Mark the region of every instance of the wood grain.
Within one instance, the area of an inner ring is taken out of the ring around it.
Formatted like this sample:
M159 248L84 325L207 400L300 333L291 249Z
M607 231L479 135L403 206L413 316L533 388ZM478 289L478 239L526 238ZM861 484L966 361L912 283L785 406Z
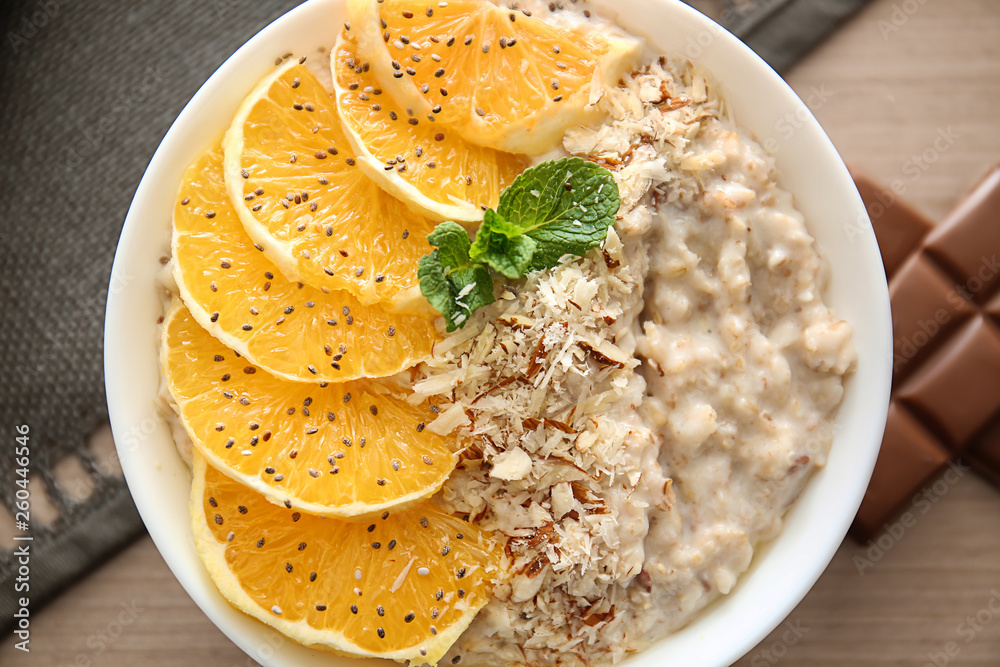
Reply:
M877 0L788 74L789 83L806 99L815 90L829 98L813 110L849 164L859 167L887 184L899 179L907 199L933 219L940 220L989 165L1000 160L1000 4L994 0ZM846 541L819 582L783 625L738 664L742 666L897 667L1000 666L1000 492L969 472L947 489L911 529L872 548ZM171 575L149 539L145 537L34 616L31 654L15 650L11 636L0 641L0 664L11 667L32 666L180 667L193 664L241 667L255 664L233 645L198 610ZM946 150L933 148L940 132L950 137Z

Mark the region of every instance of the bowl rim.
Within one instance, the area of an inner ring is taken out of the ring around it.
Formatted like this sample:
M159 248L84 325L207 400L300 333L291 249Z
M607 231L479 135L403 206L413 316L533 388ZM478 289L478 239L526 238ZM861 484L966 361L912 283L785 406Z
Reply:
M736 636L733 641L721 641L710 631L721 624L703 621L720 617L720 609L744 587L781 537L756 547L750 570L741 574L734 592L717 600L697 615L688 625L623 663L634 667L659 665L664 656L676 653L695 665L728 665L749 652L788 616L825 570L845 536L866 489L878 453L889 403L892 353L891 312L881 259L867 213L844 163L808 107L760 57L724 28L679 0L655 0L650 9L701 26L723 50L734 52L744 68L764 80L786 108L794 100L798 117L820 164L831 170L832 189L841 193L848 216L862 242L856 246L858 262L868 274L881 273L881 281L871 274L870 314L875 338L883 340L870 351L866 386L861 387L856 376L850 379L847 393L866 393L867 411L860 414L865 420L851 484L841 488L840 503L822 530L809 528L813 550L808 562L789 564L789 573L770 601L761 604L752 619L742 621L730 613L728 621ZM271 38L332 6L341 6L345 0L307 0L271 22L224 61L186 104L158 146L136 190L119 239L112 271L105 318L104 363L109 414L123 471L137 508L160 554L188 594L220 630L250 656L267 667L286 663L290 654L299 665L367 664L289 643L274 631L228 606L203 572L192 572L177 544L178 530L159 520L163 509L148 478L152 465L140 446L162 434L164 423L154 424L151 433L136 440L136 424L148 429L130 389L133 367L122 351L135 347L129 342L136 337L136 324L126 295L143 288L130 279L131 249L142 243L149 223L148 203L179 150L190 159L194 153L178 148L180 139L229 79L256 61ZM595 0L594 4L607 15L613 15L617 4L635 4L643 0ZM809 481L803 496L815 495L820 471ZM800 517L802 497L788 513ZM260 639L270 629L268 640ZM145 298L156 301L150 292Z

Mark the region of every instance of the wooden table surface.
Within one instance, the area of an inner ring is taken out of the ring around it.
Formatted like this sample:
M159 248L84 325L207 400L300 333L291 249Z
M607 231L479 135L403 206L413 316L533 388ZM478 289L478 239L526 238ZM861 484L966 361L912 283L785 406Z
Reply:
M996 0L877 0L787 75L799 95L819 101L813 110L849 164L860 167L886 184L899 180L907 199L933 219L940 220L990 164L1000 161L1000 3ZM871 548L846 540L820 581L787 621L739 663L753 667L812 665L819 666L1000 666L1000 491L968 472L946 490L912 528ZM0 664L7 666L150 666L222 665L232 667L255 664L219 632L183 592L147 536L126 550L33 617L30 655L14 649L11 636L0 641ZM952 137L944 152L933 147L940 134Z

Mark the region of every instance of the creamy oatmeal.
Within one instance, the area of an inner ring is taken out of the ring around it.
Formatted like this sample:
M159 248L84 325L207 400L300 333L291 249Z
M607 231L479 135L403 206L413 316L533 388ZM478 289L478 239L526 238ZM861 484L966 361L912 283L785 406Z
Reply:
M619 660L684 625L712 600L729 592L750 564L756 545L780 532L783 515L827 456L845 377L856 363L850 328L824 304L825 265L790 195L779 187L773 160L746 132L735 126L705 74L692 67L660 58L596 102L610 119L597 127L570 130L563 143L567 153L586 156L614 170L624 199L619 220L602 249L505 289L498 303L436 349L416 392L456 402L434 426L460 429L469 447L442 495L445 505L508 537L506 554L515 576L495 589L496 595L448 655L469 664L600 664Z

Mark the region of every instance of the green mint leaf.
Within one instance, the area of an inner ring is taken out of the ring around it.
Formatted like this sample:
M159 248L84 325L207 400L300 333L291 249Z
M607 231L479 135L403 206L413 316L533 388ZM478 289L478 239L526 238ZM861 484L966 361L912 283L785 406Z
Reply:
M444 222L437 225L433 231L428 235L427 239L430 244L438 248L436 252L442 265L447 269L451 270L470 264L470 253L471 243L468 234L462 226L454 222Z
M453 298L452 303L455 309L450 315L446 316L448 332L463 327L468 320L475 311L494 302L493 278L488 268L482 264L472 264L452 272L448 277L449 288Z
M446 320L450 322L449 315L454 312L453 304L454 300L447 279L447 272L441 261L441 253L437 249L422 257L418 264L418 275L421 292L435 310L445 316Z
M620 195L612 174L601 166L580 158L566 158L540 164L525 171L501 194L497 212L504 220L517 227L536 244L528 269L532 271L550 268L557 265L564 254L582 255L602 242L606 237L608 228L614 223L620 204Z
M493 270L510 279L516 279L527 272L537 245L533 239L525 235L521 228L506 221L499 213L488 209L485 213L483 222L477 233L475 242L471 247L470 258L474 261L487 263Z
M486 265L470 261L471 242L466 231L458 223L446 222L438 225L428 237L428 241L437 248L428 255L422 257L418 265L418 274L421 292L431 305L444 316L448 333L464 326L473 312L479 308L494 302L493 280Z

